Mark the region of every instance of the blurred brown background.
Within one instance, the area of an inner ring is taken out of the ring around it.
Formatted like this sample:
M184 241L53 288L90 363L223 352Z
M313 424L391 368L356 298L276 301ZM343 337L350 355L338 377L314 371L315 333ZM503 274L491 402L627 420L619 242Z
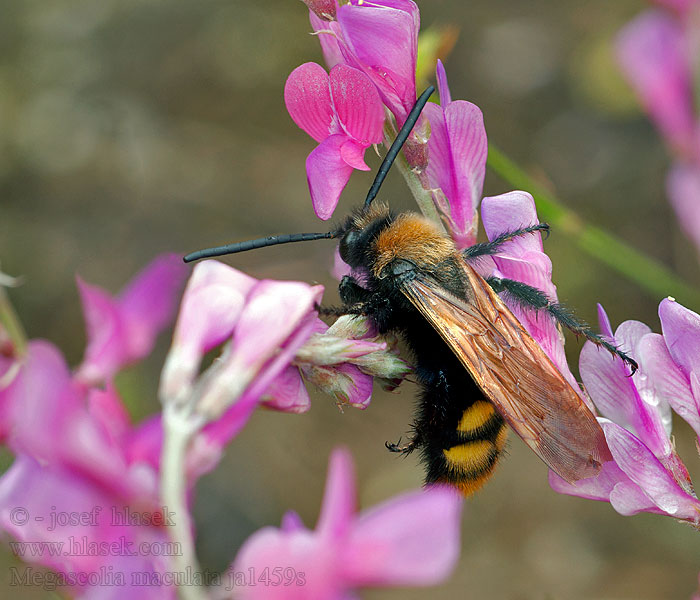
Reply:
M188 250L268 234L323 229L311 210L303 161L315 144L288 118L281 95L287 74L303 61L323 62L303 4L294 0L50 0L0 0L0 256L5 273L25 276L25 284L10 294L31 337L46 337L60 345L73 365L80 360L85 338L73 274L114 291L158 252ZM609 46L616 30L647 5L640 0L536 0L525 3L500 0L425 0L420 3L423 26L451 24L459 28L461 37L446 64L453 97L468 99L482 107L490 139L559 194L579 214L667 264L693 284L700 282L696 251L681 234L665 198L663 183L669 157L612 63ZM623 519L606 504L559 496L547 486L545 466L517 440L512 440L508 456L487 488L464 505L462 562L449 582L437 589L362 591L363 598L653 599L688 598L697 587L700 553L698 532L651 514ZM377 394L367 412L347 408L342 415L328 398L315 396L311 412L301 417L260 411L229 448L220 468L199 483L195 508L200 558L206 568L225 569L246 537L263 525L278 525L284 511L295 508L310 527L318 515L329 451L339 443L350 447L357 462L361 506L366 507L421 484L422 471L413 457L403 460L385 451L384 443L406 433L415 393L407 383L394 395ZM554 231L546 244L561 299L595 324L595 302L603 303L615 325L626 319L640 319L659 331L656 309L659 301L595 262ZM327 304L338 299L329 271L332 245L320 242L248 253L226 261L259 278L290 278L324 283ZM157 410L157 377L168 341L165 335L151 359L121 375L118 383L136 419ZM698 456L688 426L675 422L679 451L699 482ZM373 175L356 173L342 198L338 216L362 199ZM382 194L398 210L413 206L399 174L391 174ZM0 556L0 596L42 599L46 592L7 587L7 549ZM485 195L509 191L508 185L488 173ZM581 342L568 339L569 360L575 366ZM375 169L379 159L368 151L369 162Z

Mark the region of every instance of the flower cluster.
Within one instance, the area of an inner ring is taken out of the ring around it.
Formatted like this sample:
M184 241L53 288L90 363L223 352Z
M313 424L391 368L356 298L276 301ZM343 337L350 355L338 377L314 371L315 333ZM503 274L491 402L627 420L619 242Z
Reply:
M589 342L583 348L580 358L580 372L587 391L602 416L599 420L614 460L604 464L600 476L570 484L550 472L550 484L559 492L609 502L620 514L627 515L648 512L667 515L690 523L700 528L700 501L695 494L687 469L676 452L671 437L671 408L700 434L700 397L698 393L700 316L669 298L660 303L659 312L663 335L653 333L649 327L639 321L625 321L613 332L607 316L601 307L599 311L601 332L611 341L638 359L640 367L632 376L626 365L617 357L612 358Z
M696 246L700 249L700 221L698 208L700 195L700 114L697 103L698 69L697 57L700 52L700 5L694 0L657 0L658 8L648 10L626 25L619 34L617 44L618 59L624 73L640 98L644 107L674 155L674 164L667 177L667 193L681 226Z

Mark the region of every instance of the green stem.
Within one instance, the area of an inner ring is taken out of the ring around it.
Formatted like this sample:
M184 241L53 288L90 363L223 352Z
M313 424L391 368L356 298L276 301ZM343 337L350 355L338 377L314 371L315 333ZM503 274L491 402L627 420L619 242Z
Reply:
M534 198L540 218L571 237L581 249L638 285L657 300L670 295L686 306L700 308L700 291L684 281L659 262L647 256L601 228L586 223L574 212L562 205L556 197L539 187L527 173L490 143L487 165L497 174L516 188L528 191Z
M4 328L14 347L15 354L18 356L23 356L25 352L27 343L27 337L20 320L9 299L4 287L0 283L0 325Z

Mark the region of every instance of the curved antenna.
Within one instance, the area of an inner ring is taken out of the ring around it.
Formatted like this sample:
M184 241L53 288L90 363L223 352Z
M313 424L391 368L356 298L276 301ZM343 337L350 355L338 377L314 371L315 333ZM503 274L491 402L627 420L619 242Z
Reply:
M406 119L397 136L386 155L368 192L364 205L364 210L367 210L376 196L387 175L389 170L416 123L422 110L435 89L432 85L423 92L416 102Z
M311 241L321 239L332 239L338 236L338 231L332 231L324 233L301 233L272 236L239 242L217 247L210 248L197 251L187 254L183 259L185 263L192 262L201 259L237 253L259 248L281 244L304 241Z

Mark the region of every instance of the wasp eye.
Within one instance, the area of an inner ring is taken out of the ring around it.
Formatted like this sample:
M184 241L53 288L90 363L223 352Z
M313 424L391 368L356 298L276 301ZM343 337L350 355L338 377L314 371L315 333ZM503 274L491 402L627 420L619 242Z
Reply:
M355 248L359 241L360 236L358 231L354 230L350 230L342 237L339 246L339 253L342 260L352 267L358 266L357 264L353 264L353 257Z

